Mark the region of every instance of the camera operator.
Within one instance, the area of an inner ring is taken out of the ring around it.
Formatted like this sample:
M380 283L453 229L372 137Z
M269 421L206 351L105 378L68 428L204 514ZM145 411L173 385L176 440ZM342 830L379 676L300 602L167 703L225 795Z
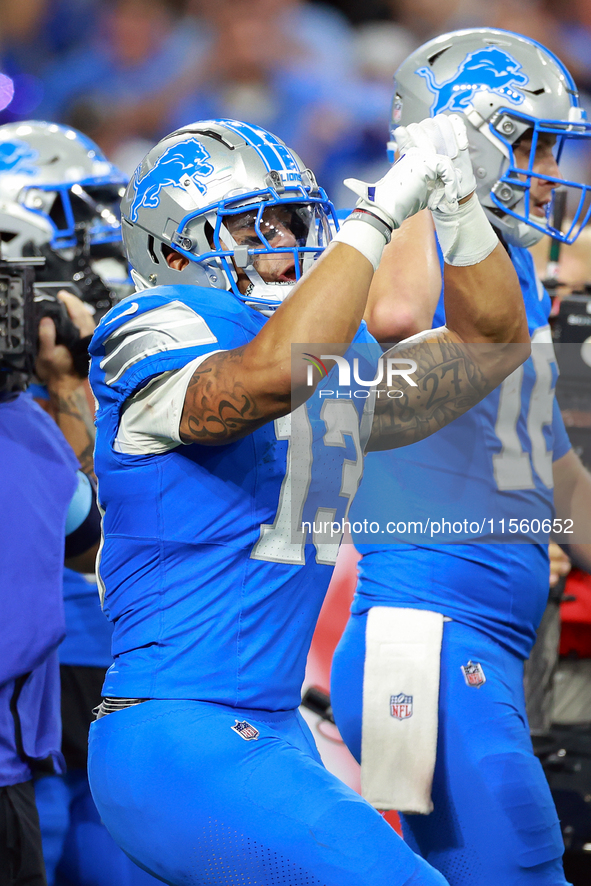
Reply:
M57 648L65 632L62 586L63 563L86 573L93 568L100 532L100 520L89 478L78 469L77 459L55 422L22 390L33 363L35 348L35 317L30 269L15 269L3 262L0 268L0 459L3 467L0 488L0 593L2 616L0 623L0 886L42 886L46 883L33 784L35 772L62 772L64 767L60 746L59 676ZM52 397L68 399L71 422L80 420L73 398L82 383L67 349L55 343L54 321L45 318L39 329L37 369L47 382Z
M99 317L122 297L133 290L122 249L118 198L126 183L123 174L108 161L97 146L76 130L55 124L31 121L0 126L0 222L6 254L16 258L28 255L42 256L44 265L36 270L35 301L39 327L40 352L35 372L40 383L28 387L38 404L55 420L71 444L84 472L93 477L94 426L89 405L92 396L86 382L58 380L52 349L57 342L68 347L60 352L64 360L71 360L78 375L86 377L88 369L87 343ZM36 775L35 787L48 883L103 884L125 883L129 886L155 882L122 853L103 826L90 794L86 772L87 740L92 708L99 704L104 673L111 662L111 626L102 614L95 580L65 568L63 578L66 636L59 648L63 755L67 766L66 775Z

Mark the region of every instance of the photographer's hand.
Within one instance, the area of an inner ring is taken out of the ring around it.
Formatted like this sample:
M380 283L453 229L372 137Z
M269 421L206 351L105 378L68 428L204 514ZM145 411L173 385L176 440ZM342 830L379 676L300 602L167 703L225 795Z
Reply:
M39 327L39 350L35 367L35 372L39 380L46 385L49 395L49 406L47 410L52 416L76 454L85 473L93 475L94 424L90 406L87 382L81 379L75 371L71 354L65 346L56 344L56 329L52 319L46 317L41 320ZM65 305L72 320L79 329L82 337L91 334L94 328L94 321L80 300L74 296L62 291L58 294L60 299Z
M92 336L96 325L92 315L83 301L76 296L64 290L59 290L58 297L65 306L72 321L78 329L81 337Z

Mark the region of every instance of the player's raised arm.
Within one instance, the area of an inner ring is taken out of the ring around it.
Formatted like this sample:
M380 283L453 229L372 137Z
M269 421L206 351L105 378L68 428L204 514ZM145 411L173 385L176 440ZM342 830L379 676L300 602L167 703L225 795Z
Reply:
M391 234L403 221L435 199L435 193L455 199L456 178L451 164L431 150L412 150L373 187L382 197L381 205L358 210L345 222L340 232L306 275L302 277L255 338L244 347L214 354L197 368L188 385L181 418L180 437L183 443L198 442L209 445L229 442L251 432L261 425L291 411L295 401L303 402L314 390L306 384L304 363L301 378L293 378L290 346L295 342L350 343L357 331L365 310L370 283L383 249ZM296 246L296 234L292 227L274 219L272 245L276 248ZM257 227L246 219L243 226L232 231L233 240L242 244L255 243ZM274 283L277 269L270 268L266 271L269 282ZM249 281L238 277L238 284L247 293Z
M442 276L432 215L428 210L423 210L405 221L397 231L393 232L391 241L384 250L380 264L372 280L364 318L371 333L378 341L393 344L432 327L434 316L442 290Z
M300 159L275 136L234 120L196 122L166 137L149 152L131 180L122 203L122 230L136 286L144 292L119 305L100 325L92 343L91 383L116 393L122 403L114 448L126 454L155 454L183 443L226 444L289 412L315 391L307 383L306 364L292 372L292 343L318 342L346 348L359 330L372 277L391 234L409 216L444 199L457 203L458 176L450 157L438 155L431 143L426 150L412 149L371 188L379 202L356 210L331 241L331 219L336 221L333 205Z
M552 535L565 549L577 567L586 571L591 572L591 476L576 454L572 449L553 463L553 474L555 495L556 519L554 523Z
M415 387L402 380L403 396L398 399L377 396L374 423L368 449L375 450L402 446L424 438L455 419L481 400L528 357L530 340L519 282L512 264L486 217L474 192L475 182L469 157L464 125L457 116L433 118L411 126L408 142L425 145L426 134L432 143L437 144L437 131L440 136L440 150L448 152L461 173L460 204L456 209L442 206L432 211L445 262L445 299L447 326L417 335L387 352L387 356L414 360L417 366L414 376ZM399 138L404 139L405 133L400 127Z

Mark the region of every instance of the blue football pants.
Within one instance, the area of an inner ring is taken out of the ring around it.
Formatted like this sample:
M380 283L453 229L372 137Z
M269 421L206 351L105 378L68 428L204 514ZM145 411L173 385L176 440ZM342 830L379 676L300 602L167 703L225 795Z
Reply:
M453 886L566 886L562 865L563 843L555 808L542 767L533 754L526 715L523 688L523 661L476 629L456 622L444 623L441 663L437 755L432 792L434 811L429 815L401 815L404 838L410 846L445 876ZM366 614L351 616L332 662L331 699L336 722L343 739L358 761L361 757L361 730ZM480 687L467 686L461 668L470 660L481 663L487 681Z
M90 727L89 770L92 792L102 818L115 840L139 865L172 886L341 886L345 883L370 886L445 886L444 878L410 850L375 810L322 766L310 731L297 711L275 713L238 709L204 702L180 700L153 700L104 716ZM231 728L239 721L246 721L260 733L248 741Z

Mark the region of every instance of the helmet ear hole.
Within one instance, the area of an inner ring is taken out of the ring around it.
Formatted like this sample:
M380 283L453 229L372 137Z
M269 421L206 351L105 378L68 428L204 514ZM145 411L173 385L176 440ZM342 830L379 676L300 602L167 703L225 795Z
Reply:
M204 224L204 233L210 248L214 248L214 229L210 222L207 219Z
M154 247L155 245L155 241L153 235L148 235L147 242L148 251L152 259L155 264L159 264L160 263L158 258ZM162 244L162 252L164 249L164 244Z
M189 263L189 259L182 255L172 248L163 243L161 246L161 251L169 268L176 271L182 271Z
M166 264L170 266L170 259L173 255L177 255L176 251L171 247L164 243L160 243L160 249L161 253L165 260ZM152 241L152 246L154 243L154 239L151 235L148 239L148 242ZM154 256L154 260L159 263L155 255Z

